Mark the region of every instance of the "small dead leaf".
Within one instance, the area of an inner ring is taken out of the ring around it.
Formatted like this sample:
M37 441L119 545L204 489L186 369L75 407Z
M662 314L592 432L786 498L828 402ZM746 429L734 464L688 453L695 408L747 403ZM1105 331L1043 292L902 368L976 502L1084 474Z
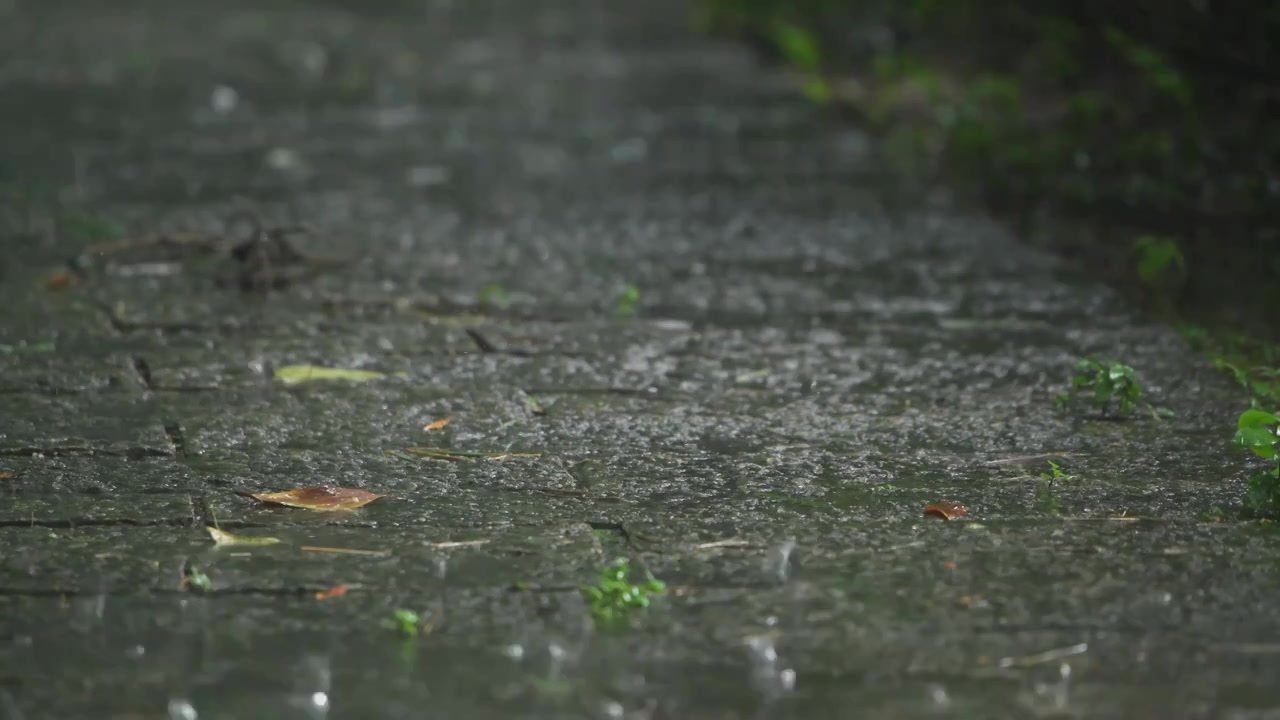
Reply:
M12 479L17 477L17 474L12 472L0 472L0 479Z
M364 382L377 379L385 378L387 374L374 371L322 367L307 365L289 365L275 368L273 373L275 378L288 386L310 381L325 380L342 380L354 382Z
M346 594L348 590L348 586L339 584L322 591L316 592L314 596L316 600L324 600L342 596Z
M260 536L255 537L236 535L211 526L205 527L217 546L251 546L272 545L280 542L279 538Z
M266 493L255 493L244 491L236 491L240 495L252 498L264 503L273 504L305 509L325 511L353 510L384 496L360 489L346 488L327 485L317 485L283 491Z
M927 516L937 517L946 520L953 520L958 519L967 515L967 509L964 505L954 502L946 501L931 504L925 507L924 514Z
M423 427L423 430L428 432L442 429L450 423L451 419L446 417L446 418L437 419Z
M405 453L426 458L451 461L457 461L467 459L502 459L514 457L533 458L541 457L541 453L493 452L473 452L452 450L444 448L411 447L403 449Z
M76 278L70 271L64 270L56 270L46 275L43 285L45 290L51 292L58 292L67 289L75 283Z

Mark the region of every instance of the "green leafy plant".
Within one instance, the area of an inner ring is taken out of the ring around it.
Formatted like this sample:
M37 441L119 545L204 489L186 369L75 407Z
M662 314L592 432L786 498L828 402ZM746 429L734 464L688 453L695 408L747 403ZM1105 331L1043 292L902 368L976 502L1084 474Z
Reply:
M1079 361L1075 365L1071 388L1057 397L1059 406L1069 407L1087 395L1087 401L1104 415L1108 414L1114 405L1118 416L1128 415L1137 407L1142 391L1132 367L1113 361L1088 358Z
M1047 512L1057 514L1060 510L1060 499L1054 492L1054 484L1059 481L1068 481L1072 479L1071 475L1063 471L1058 463L1049 459L1048 463L1050 470L1046 472L1041 472L1039 476L1042 481L1037 487L1037 499L1039 506Z
M1270 467L1263 471L1255 472L1250 476L1244 500L1245 509L1261 517L1280 517L1280 434L1278 430L1280 419L1276 414L1255 408L1244 411L1238 419L1236 432L1233 438L1233 444L1251 451L1256 455L1269 461Z
M636 314L640 298L640 291L635 285L629 284L622 291L617 298L615 304L615 315L620 318L628 318L632 317Z
M635 611L650 606L650 595L666 593L666 585L646 571L644 582L637 584L630 582L631 569L629 559L621 558L603 570L597 585L581 587L581 594L588 603L593 617L598 625L611 626L616 625Z
M206 593L212 590L212 582L208 575L195 566L188 564L183 568L183 578L179 586L192 592L202 593Z
M1170 61L1166 56L1151 46L1142 43L1115 27L1107 27L1104 32L1107 41L1124 57L1126 61L1144 76L1154 89L1176 101L1179 105L1188 106L1192 99L1192 89L1186 79Z
M405 637L412 637L422 633L421 617L417 612L402 608L394 611L391 618L384 620L382 624L385 628L395 631Z
M1178 329L1192 348L1207 355L1215 367L1228 373L1237 383L1254 397L1273 406L1280 404L1280 345L1233 333L1212 332L1203 327L1184 323Z
M802 88L804 94L812 101L820 104L829 101L831 96L831 88L821 74L821 53L818 41L814 34L806 29L790 23L777 20L770 29L773 41L778 50L794 68L806 76Z
M821 64L821 54L816 37L808 30L797 25L779 20L774 23L771 29L773 40L777 48L791 64L802 70L809 71L817 71Z
M477 293L477 298L480 303L492 305L500 308L504 308L508 307L511 301L511 295L508 289L500 284L490 283L480 287Z
M1139 257L1137 267L1138 275L1143 282L1149 285L1157 284L1164 278L1172 273L1185 273L1185 259L1180 247L1175 240L1148 235L1138 239L1135 244Z

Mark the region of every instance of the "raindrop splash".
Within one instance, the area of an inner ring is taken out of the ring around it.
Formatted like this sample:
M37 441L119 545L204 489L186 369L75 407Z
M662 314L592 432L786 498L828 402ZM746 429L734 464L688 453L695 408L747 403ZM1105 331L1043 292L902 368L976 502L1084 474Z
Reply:
M785 584L789 577L791 569L791 557L796 545L794 538L789 538L770 551L766 560L766 574L781 584Z

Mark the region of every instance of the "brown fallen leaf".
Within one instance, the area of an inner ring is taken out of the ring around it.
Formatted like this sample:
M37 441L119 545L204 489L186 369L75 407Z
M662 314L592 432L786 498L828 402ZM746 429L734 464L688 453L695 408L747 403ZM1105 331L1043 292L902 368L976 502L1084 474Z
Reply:
M930 504L924 508L924 514L927 516L937 517L946 520L953 520L958 519L967 515L967 509L963 504L947 501Z
M422 430L428 432L442 429L450 423L451 419L446 417L447 418L438 419L424 426Z
M316 592L314 596L317 600L329 599L342 596L346 594L349 588L345 585L339 584L322 591Z
M45 276L44 283L44 290L52 292L58 292L66 289L75 283L75 277L70 271L64 270L56 270Z
M240 495L252 498L264 503L280 505L297 508L326 511L353 510L384 496L360 489L346 488L327 485L317 485L277 492L259 493L236 491Z

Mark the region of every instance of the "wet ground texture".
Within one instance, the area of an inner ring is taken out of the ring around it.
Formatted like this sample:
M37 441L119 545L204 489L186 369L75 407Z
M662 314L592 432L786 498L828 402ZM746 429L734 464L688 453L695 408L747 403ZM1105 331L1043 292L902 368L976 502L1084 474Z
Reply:
M1115 296L934 191L895 185L864 135L822 114L738 48L699 37L680 1L508 0L340 2L0 2L0 147L4 200L0 330L0 716L4 718L750 718L885 717L1276 718L1280 712L1280 533L1266 525L1215 519L1241 495L1250 460L1228 442L1245 398L1166 328L1142 322ZM1177 415L1113 421L1054 409L1076 359L1094 352L1134 365L1151 401ZM622 629L598 628L579 589L618 556L669 586ZM385 495L356 510L329 513L264 505L239 494L325 484ZM383 378L287 381L275 374L296 364L384 373ZM214 546L206 525L281 540L272 546ZM381 625L399 608L421 613L423 634L407 638ZM401 452L414 446L519 456L430 458ZM1047 498L1036 488L1050 458L1070 474ZM940 501L963 502L969 515L947 522L923 513Z

